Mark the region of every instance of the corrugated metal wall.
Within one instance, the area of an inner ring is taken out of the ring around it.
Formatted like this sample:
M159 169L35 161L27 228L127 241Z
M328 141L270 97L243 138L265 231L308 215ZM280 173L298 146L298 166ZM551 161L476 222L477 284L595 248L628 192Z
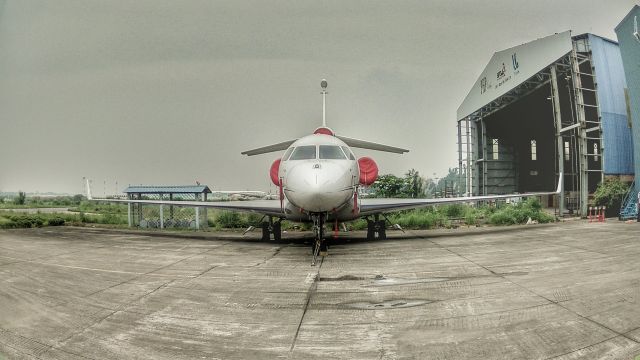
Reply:
M640 6L635 6L631 11L616 28L616 33L618 38L620 50L625 72L631 107L631 113L633 128L633 134L635 145L634 156L635 154L635 173L640 175L640 43L632 34L634 30L634 17L637 17L637 21L640 22ZM640 192L640 182L637 177L636 182L636 187Z
M602 119L604 150L604 174L634 174L634 162L632 130L628 126L628 122L624 92L626 85L625 75L620 50L617 44L589 33L589 40L592 52L592 58L596 76L598 100Z

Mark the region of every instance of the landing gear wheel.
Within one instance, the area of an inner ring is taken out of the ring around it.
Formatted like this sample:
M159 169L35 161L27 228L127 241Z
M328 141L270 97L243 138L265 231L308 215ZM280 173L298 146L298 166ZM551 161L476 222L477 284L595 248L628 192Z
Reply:
M273 223L272 228L273 238L274 236L274 241L280 241L281 239L281 221L277 221Z
M374 220L367 219L367 240L373 240L378 239L382 240L386 239L386 224L385 220L379 220L376 215L376 219Z
M271 218L269 218L269 222L265 221L261 223L262 233L262 240L265 241L271 240L271 234L273 234L273 241L281 241L281 219L275 221Z
M387 239L386 234L386 225L385 220L381 220L377 222L378 224L377 228L378 232L378 239L384 240Z
M314 229L315 237L312 248L313 253L312 266L316 265L318 255L323 256L327 256L327 246L324 237L324 214L317 214L312 216L313 221L314 225Z
M327 256L328 248L327 240L323 239L320 244L320 256Z
M371 220L367 219L367 240L374 240L375 238L375 222Z
M268 241L270 238L270 233L269 224L268 222L264 222L261 224L262 230L262 241Z

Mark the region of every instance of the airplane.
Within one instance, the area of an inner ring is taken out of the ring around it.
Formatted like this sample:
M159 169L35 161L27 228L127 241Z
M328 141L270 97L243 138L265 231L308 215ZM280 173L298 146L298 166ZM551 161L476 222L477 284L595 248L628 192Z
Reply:
M327 242L325 238L325 224L333 224L337 230L338 224L363 218L367 221L367 239L386 239L386 230L385 213L395 211L439 205L556 194L561 192L562 184L560 180L556 191L500 195L432 199L400 198L359 198L359 189L373 184L378 177L378 166L371 157L356 157L351 148L358 148L400 154L407 153L407 149L337 135L326 124L326 96L327 81L323 79L321 83L323 102L323 112L322 125L311 134L295 139L242 152L243 155L251 156L284 151L271 165L269 173L271 181L278 187L278 200L253 200L238 202L214 202L97 199L92 197L87 178L87 196L88 200L159 205L174 205L211 208L263 214L262 226L262 240L281 240L281 220L313 223L314 241L312 245L313 266L319 256L327 256Z

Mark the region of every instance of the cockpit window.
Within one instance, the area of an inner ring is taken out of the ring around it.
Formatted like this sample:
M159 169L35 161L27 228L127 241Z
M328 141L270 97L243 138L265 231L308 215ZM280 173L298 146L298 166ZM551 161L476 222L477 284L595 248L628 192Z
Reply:
M285 153L282 158L282 161L287 161L289 157L294 149L293 147L290 147Z
M348 147L344 146L341 147L344 152L349 158L351 160L355 160L355 157L353 153Z
M314 145L309 145L307 146L302 146L296 147L293 151L289 160L299 160L316 159L316 146Z
M339 146L331 145L319 145L319 158L322 159L347 159L345 155Z

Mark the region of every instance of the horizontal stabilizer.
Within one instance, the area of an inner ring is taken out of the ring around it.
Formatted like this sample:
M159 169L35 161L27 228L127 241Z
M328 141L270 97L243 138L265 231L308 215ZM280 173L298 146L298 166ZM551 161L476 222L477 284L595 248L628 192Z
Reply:
M286 150L291 144L298 139L293 140L285 141L283 142L258 148L242 152L241 154L245 155L250 156L280 151Z
M352 147L373 150L402 154L409 151L409 150L401 148L386 145L347 137L335 135L337 137L348 145Z

